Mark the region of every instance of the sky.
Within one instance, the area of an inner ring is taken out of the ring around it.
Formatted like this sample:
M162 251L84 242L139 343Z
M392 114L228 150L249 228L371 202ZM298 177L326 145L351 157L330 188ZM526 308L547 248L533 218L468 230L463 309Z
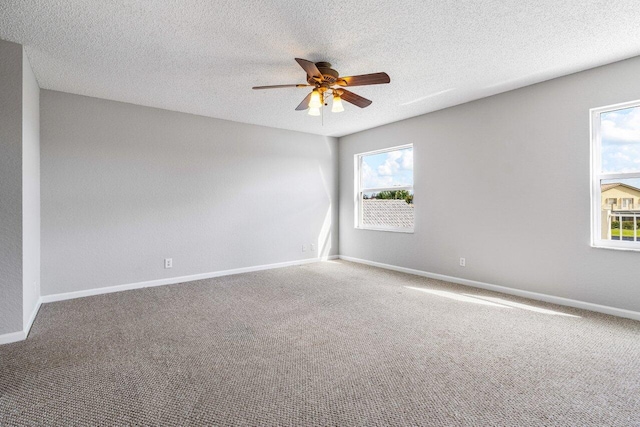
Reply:
M640 172L640 107L636 107L613 111L601 114L602 168L602 173L615 173ZM607 182L622 182L636 187L640 187L640 179L635 179L606 181Z
M413 185L413 148L407 148L398 150L365 156L362 159L362 168L363 188L375 188Z

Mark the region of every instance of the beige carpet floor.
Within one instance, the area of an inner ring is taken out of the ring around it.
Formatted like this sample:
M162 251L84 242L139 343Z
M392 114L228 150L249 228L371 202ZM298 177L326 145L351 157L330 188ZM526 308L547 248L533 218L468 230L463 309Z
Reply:
M334 261L98 296L42 305L28 340L0 347L0 425L213 425L368 426L391 425L462 426L640 426L640 322L542 303L342 261Z

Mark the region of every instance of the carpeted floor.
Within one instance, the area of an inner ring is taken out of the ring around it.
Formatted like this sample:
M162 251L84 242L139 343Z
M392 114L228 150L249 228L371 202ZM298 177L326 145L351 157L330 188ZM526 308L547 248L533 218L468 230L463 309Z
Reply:
M546 304L341 261L334 261L98 296L43 305L27 341L0 346L0 425L241 425L344 426L408 425L611 426L640 425L640 322Z

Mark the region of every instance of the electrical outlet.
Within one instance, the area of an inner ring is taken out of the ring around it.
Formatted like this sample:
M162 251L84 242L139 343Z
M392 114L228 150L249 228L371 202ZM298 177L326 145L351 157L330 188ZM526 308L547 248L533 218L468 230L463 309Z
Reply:
M311 243L310 245L310 249L311 251L315 251L315 244Z
M164 267L165 269L169 269L172 268L172 258L166 258L164 261Z
M461 267L465 267L466 265L466 259L464 258L460 258L459 264Z
M304 244L302 246L302 252L306 252L307 250L307 246L308 245Z

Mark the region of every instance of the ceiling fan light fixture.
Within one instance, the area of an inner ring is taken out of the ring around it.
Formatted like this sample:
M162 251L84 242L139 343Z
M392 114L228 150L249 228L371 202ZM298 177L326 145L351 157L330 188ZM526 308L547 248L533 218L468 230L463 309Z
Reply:
M312 92L311 97L309 103L309 108L312 109L319 109L322 105L321 97L319 91L315 88ZM311 115L319 115L319 112L318 114L314 114L308 113Z
M345 87L374 85L390 83L390 79L387 73L383 72L341 77L337 71L333 69L331 64L327 62L314 62L300 58L294 58L306 74L306 84L283 84L263 86L254 86L253 90L285 88L291 87L302 88L312 87L312 91L307 93L305 97L294 110L299 111L308 110L308 115L317 116L322 115L322 109L325 105L325 96L333 95L333 101L332 112L344 112L343 100L359 108L366 108L373 102L346 89Z
M333 97L332 110L330 110L334 113L338 113L344 111L344 109L341 98L338 94L334 94Z

